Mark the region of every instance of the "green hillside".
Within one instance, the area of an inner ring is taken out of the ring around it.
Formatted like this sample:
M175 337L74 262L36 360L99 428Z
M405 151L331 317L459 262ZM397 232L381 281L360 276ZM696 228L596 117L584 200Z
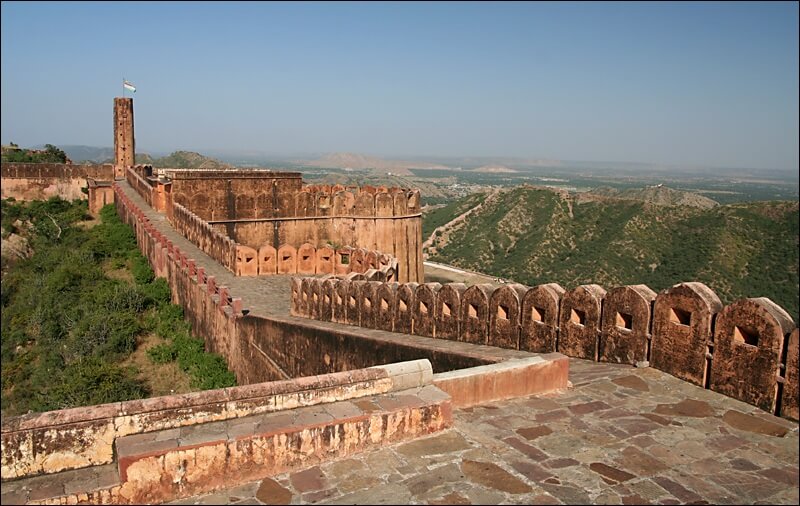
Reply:
M597 283L608 289L619 285L643 283L657 291L683 281L700 281L712 288L726 304L743 297L768 297L786 309L797 322L800 303L798 295L798 202L786 201L740 203L709 208L656 205L642 201L596 196L588 198L529 187L517 187L487 199L483 206L446 234L446 245L438 239L430 259L532 285L554 281L569 289L580 284ZM440 223L448 221L439 214L435 219Z
M159 158L154 158L147 154L141 153L136 153L136 163L148 164L161 168L179 168L202 169L220 169L233 167L231 165L194 152L184 151L176 151L167 156Z

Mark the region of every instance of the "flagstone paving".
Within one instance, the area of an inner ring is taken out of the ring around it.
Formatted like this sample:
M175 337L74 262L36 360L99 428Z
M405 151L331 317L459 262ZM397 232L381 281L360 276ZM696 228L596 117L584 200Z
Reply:
M656 370L570 359L570 377L575 387L567 391L542 397L521 398L454 411L454 427L436 435L325 463L210 494L176 501L170 504L799 504L798 424L772 416L756 408L687 383Z

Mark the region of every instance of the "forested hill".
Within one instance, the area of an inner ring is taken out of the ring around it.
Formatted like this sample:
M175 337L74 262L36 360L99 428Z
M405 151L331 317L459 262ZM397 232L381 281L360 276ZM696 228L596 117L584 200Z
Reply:
M683 281L700 281L712 288L726 304L743 297L768 297L785 309L798 322L798 262L799 221L797 201L750 202L710 207L662 205L641 200L596 195L590 197L523 186L489 195L466 197L465 202L449 206L455 215L482 201L482 205L453 226L440 232L429 251L431 259L531 285L556 281L568 290L580 284L597 283L607 289L621 285L642 283L657 291ZM439 208L437 215L428 215L440 224L448 221Z

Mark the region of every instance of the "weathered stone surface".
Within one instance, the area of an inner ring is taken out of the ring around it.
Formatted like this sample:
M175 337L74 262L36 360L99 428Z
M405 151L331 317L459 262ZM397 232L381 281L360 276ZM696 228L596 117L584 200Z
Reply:
M660 404L654 409L655 413L673 416L702 417L708 417L713 415L714 411L708 403L704 401L699 401L692 399L686 399L674 404Z
M555 283L550 283L530 288L522 299L521 324L519 346L520 350L538 353L546 353L555 352L558 333L560 302L565 290L559 285Z
M714 350L711 365L710 389L756 406L771 413L775 413L778 387L776 376L779 369L784 342L784 336L789 334L795 325L788 313L767 298L740 300L724 308L716 319L714 334Z
M264 504L271 505L288 505L293 497L292 493L272 479L266 478L261 483L256 493L256 498Z
M568 356L593 360L597 360L602 302L606 292L600 285L590 285L582 285L564 294L561 299L559 318L558 351Z
M413 318L415 307L415 293L419 286L417 283L405 283L398 286L396 294L396 299L395 312L393 318L394 331L399 333L414 334Z
M593 471L610 480L617 482L624 482L636 477L634 475L603 463L595 462L590 464L589 468Z
M613 288L604 296L600 336L598 346L598 360L606 362L632 364L647 360L650 337L651 308L657 294L645 285L634 285Z
M498 288L491 294L489 302L489 322L488 345L512 349L519 349L522 301L528 290L521 284L510 284Z
M461 303L461 298L467 287L462 283L448 283L441 287L437 294L435 306L436 307L435 320L435 337L441 339L458 340L460 333L460 324L459 311Z
M295 490L302 493L321 490L326 486L326 482L325 475L317 465L308 469L291 474L290 480Z
M442 285L438 283L426 283L418 286L415 292L413 311L413 316L414 324L413 330L415 335L434 337L436 326L436 313L438 292L442 289Z
M554 431L548 427L543 425L519 429L515 432L524 437L528 440L533 440L538 437L550 434Z
M795 420L800 419L800 331L796 327L792 332L788 340L786 364L785 381L783 390L781 411L780 415Z
M646 392L650 390L648 384L643 380L639 377L634 375L630 375L622 377L613 379L612 382L620 386L643 392Z
M399 446L397 451L402 455L413 457L420 457L441 454L449 452L468 449L472 446L458 432L452 431L448 432L435 436L403 444Z
M735 429L761 434L778 437L783 437L788 431L788 427L764 419L756 416L750 415L734 410L727 410L722 417L723 421Z
M477 344L487 344L488 327L489 319L489 298L492 292L492 285L484 284L477 284L466 288L460 298L460 305L458 313L459 323L459 340L466 342Z
M493 463L464 460L461 465L461 469L469 480L487 487L513 494L519 494L531 491L531 487L523 482L500 467Z
M707 366L706 357L712 338L712 321L715 314L722 310L722 304L717 295L704 284L695 282L678 284L658 294L654 303L651 352L650 362L651 366L684 380L700 386L705 386L707 375Z

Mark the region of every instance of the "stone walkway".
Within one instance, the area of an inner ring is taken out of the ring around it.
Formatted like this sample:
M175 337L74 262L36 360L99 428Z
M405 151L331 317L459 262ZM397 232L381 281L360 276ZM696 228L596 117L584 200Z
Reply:
M775 417L746 404L687 383L650 368L642 369L570 359L570 376L575 388L568 391L543 397L522 398L456 411L454 427L443 433L228 489L217 493L180 500L169 504L650 504L798 504L798 424Z

